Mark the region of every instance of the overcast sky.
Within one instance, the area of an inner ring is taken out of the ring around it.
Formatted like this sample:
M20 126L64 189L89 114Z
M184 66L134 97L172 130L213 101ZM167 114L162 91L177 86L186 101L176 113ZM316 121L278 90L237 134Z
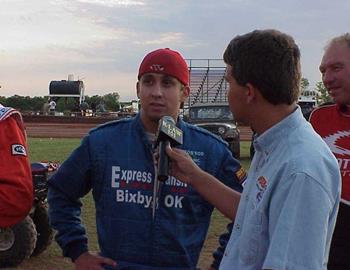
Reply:
M87 95L100 95L116 91L120 94L122 102L136 98L135 84L138 67L144 55L151 50L167 47L180 51L185 58L222 58L222 54L227 44L234 36L258 29L274 28L292 35L301 49L303 77L309 79L312 87L320 78L318 68L325 44L331 37L350 31L350 0L263 0L113 0L0 0L0 31L1 35L0 48L0 95L10 96L16 94L33 96L37 95L42 96L48 94L49 81L67 79L68 74L73 74L75 79L83 79Z

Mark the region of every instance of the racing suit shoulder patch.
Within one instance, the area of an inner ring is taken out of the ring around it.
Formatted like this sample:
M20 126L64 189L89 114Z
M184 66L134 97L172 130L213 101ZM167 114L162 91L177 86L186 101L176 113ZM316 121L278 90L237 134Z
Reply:
M245 181L247 177L247 175L245 170L241 165L240 167L235 173L236 176L238 180L239 184L241 184L242 185Z
M17 155L26 156L27 156L27 153L25 148L24 145L18 144L12 144L11 147L11 154L15 156Z

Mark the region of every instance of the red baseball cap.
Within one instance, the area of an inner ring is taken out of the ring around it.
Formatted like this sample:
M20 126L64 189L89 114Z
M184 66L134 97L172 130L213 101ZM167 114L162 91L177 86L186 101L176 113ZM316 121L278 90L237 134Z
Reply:
M167 48L163 49L159 49L151 52L146 55L141 63L139 68L138 79L139 79L146 73L159 73L168 75L174 77L180 81L180 82L186 86L189 84L189 73L187 64L181 55L176 51Z

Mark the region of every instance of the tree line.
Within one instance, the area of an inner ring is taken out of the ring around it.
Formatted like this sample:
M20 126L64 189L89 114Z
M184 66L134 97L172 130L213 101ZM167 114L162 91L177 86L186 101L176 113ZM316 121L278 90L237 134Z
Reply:
M15 108L21 111L31 111L38 112L43 110L44 104L47 104L49 100L49 96L41 97L36 96L34 97L26 96L14 95L9 97L0 96L0 104L6 106ZM113 93L106 94L102 96L98 95L90 96L85 96L84 105L90 109L94 111L98 110L100 107L107 111L118 111L121 109L121 105L119 101L120 95L116 92L111 92ZM64 112L65 111L79 111L80 109L79 99L75 98L60 98L55 100L57 104L56 109L58 111ZM317 98L317 103L320 104L331 100L329 96L327 91L322 82L317 82L313 90L314 90L318 93ZM302 77L301 82L301 91L309 90L310 86L308 79Z
M120 110L119 94L117 92L113 92L102 96L97 95L91 96L85 96L83 104L79 104L79 98L64 97L56 98L58 97L38 96L33 97L27 96L14 95L9 97L0 96L0 103L4 106L11 107L16 109L20 111L28 111L39 112L43 111L46 104L48 104L50 99L53 99L56 103L56 111L64 112L65 111L79 111L81 106L82 105L94 111L101 107L107 111L116 111Z
M317 104L321 104L323 103L330 102L331 100L331 99L326 88L325 87L322 81L320 81L316 83L314 88L313 90L317 92ZM300 87L302 92L305 91L309 90L310 84L308 80L309 79L303 78L302 77Z

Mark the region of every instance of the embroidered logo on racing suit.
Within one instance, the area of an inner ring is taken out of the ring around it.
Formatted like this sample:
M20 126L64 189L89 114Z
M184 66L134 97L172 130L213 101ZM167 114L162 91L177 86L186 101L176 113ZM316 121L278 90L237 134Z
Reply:
M339 131L335 133L330 135L323 138L326 143L334 154L343 155L350 155L350 149L346 149L340 146L339 147L339 142L341 139L350 138L350 131Z
M143 172L135 170L123 170L118 166L112 166L112 181L111 186L114 188L119 188L120 186L120 180L125 181L127 185L131 182L145 183L149 183L148 184L152 182L152 175L151 173Z
M20 144L12 144L11 147L11 151L12 155L18 155L27 156L26 150L24 146Z
M337 159L339 166L341 175L343 180L342 197L342 202L349 204L350 202L350 193L349 184L348 180L350 176L350 151L349 147L350 143L350 130L344 130L342 131L338 131L335 133L327 136L323 138L331 150L335 155Z
M1 105L0 106L0 117L6 112L6 108Z
M246 179L247 176L245 171L243 167L240 167L239 170L236 171L235 174L238 180L239 184L244 185L244 183Z
M143 171L123 169L119 166L112 166L111 181L111 187L116 189L116 202L125 202L129 203L140 204L147 208L152 206L153 199L152 195L144 194L149 191L153 190L153 177L152 173ZM182 202L185 197L178 194L172 194L171 192L178 193L187 193L187 184L184 183L172 176L169 177L164 183L165 186L171 186L170 191L164 198L164 206L169 207L182 208ZM156 205L158 205L158 197L156 200Z

